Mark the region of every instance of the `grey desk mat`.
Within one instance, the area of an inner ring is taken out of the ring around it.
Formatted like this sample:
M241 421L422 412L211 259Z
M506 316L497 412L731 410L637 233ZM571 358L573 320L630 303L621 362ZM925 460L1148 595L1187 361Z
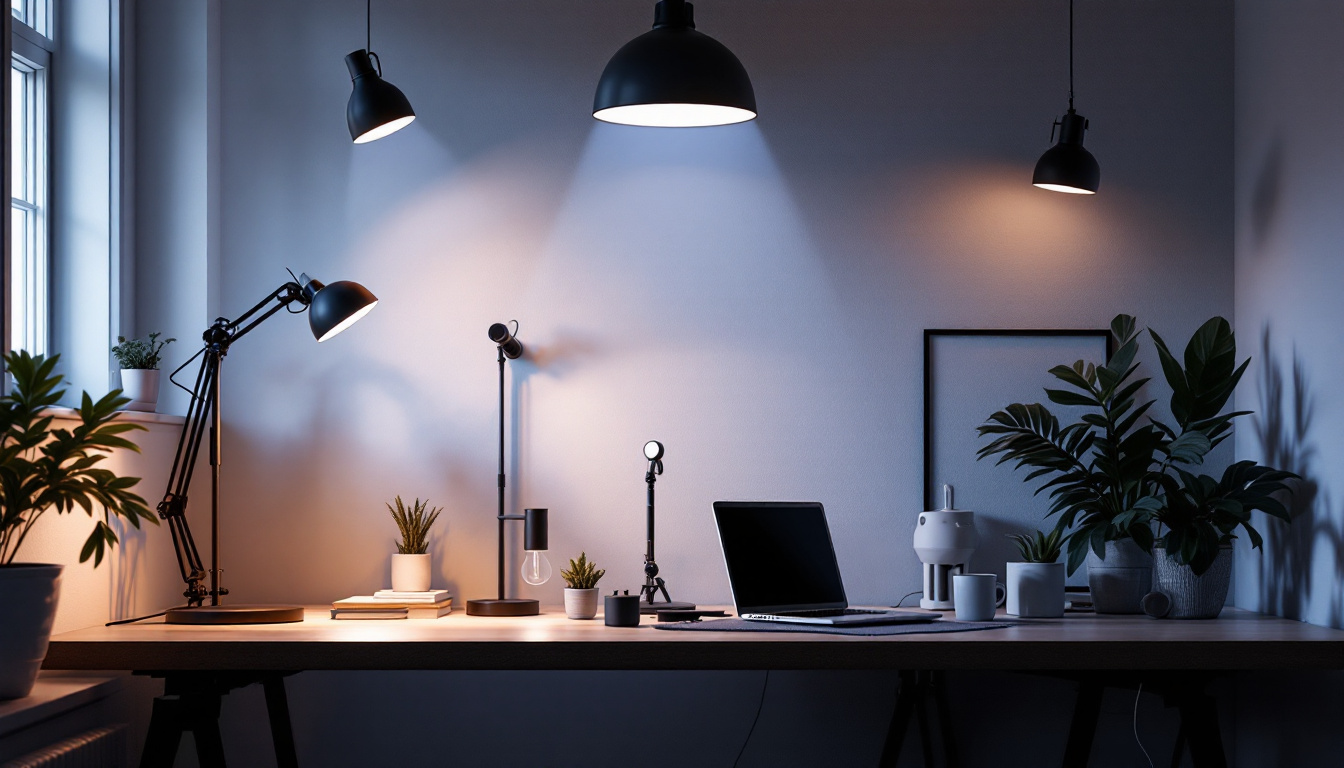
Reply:
M668 630L753 632L812 633L861 636L883 636L928 633L949 633L1007 628L1017 624L1005 621L977 622L936 621L930 623L841 627L821 625L808 625L752 621L736 618L725 618L699 621L656 623L652 625L657 629Z

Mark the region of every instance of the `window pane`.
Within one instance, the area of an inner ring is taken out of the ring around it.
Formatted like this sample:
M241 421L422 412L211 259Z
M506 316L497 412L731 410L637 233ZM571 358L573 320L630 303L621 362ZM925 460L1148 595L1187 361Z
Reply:
M28 200L28 188L26 183L28 175L29 158L26 150L28 133L26 86L25 73L16 68L12 68L11 91L12 124L11 129L12 142L11 151L12 165L11 193L13 197Z
M28 252L29 228L28 211L16 207L12 209L12 248L11 273L8 280L11 294L11 313L8 319L11 332L10 346L15 350L27 348L27 335L29 323L27 321L28 309L25 301L27 294L25 287L27 281L26 258L22 257Z
M26 12L26 0L11 0L11 7L13 17L27 23Z

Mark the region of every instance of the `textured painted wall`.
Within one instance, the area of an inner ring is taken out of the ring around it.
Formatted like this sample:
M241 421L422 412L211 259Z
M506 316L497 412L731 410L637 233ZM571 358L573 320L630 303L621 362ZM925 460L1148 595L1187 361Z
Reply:
M919 567L909 542L921 501L921 330L926 327L1099 327L1124 310L1179 338L1211 315L1232 313L1232 11L1227 1L1083 4L1078 17L1078 107L1094 124L1087 142L1103 164L1103 194L1090 199L1044 193L1026 183L1066 98L1066 14L1063 2L701 2L698 28L729 44L752 74L763 117L751 125L685 132L603 126L589 117L593 86L609 54L651 22L651 3L376 3L373 38L387 77L406 92L421 117L400 135L352 147L342 119L349 88L341 57L364 44L362 3L230 1L220 9L219 261L206 267L206 288L226 315L241 312L285 279L284 267L367 283L384 303L348 334L316 346L301 318L277 317L236 346L226 362L223 554L236 599L320 602L385 586L394 533L381 504L395 494L428 497L446 509L435 538L436 579L462 600L494 591L494 351L484 334L489 323L518 318L530 355L510 367L510 507L549 506L554 560L586 551L609 569L606 588L637 586L643 542L641 443L655 437L669 448L660 486L659 560L677 598L713 603L729 598L709 511L714 498L810 498L825 501L851 599L887 603L918 587ZM625 695L638 690L727 765L755 710L760 674L733 675L439 675L431 683L394 675L325 675L296 679L297 710L340 692L366 727L414 731L390 702L407 701L457 736L499 734L500 748L462 755L474 764L517 764L548 743L584 764L658 763L637 739L608 742L608 725L633 724ZM852 760L874 759L895 678L792 674L768 698L761 728L773 736L751 747L743 764L824 753L826 738L854 738ZM298 715L300 748L322 765L357 764L337 743L338 720ZM592 730L551 729L574 694L595 696ZM992 509L1002 529L1035 527L1040 509ZM513 738L496 717L537 725L544 742ZM226 729L257 723L255 707L229 704ZM987 739L967 764L1001 764ZM559 603L560 581L522 593Z

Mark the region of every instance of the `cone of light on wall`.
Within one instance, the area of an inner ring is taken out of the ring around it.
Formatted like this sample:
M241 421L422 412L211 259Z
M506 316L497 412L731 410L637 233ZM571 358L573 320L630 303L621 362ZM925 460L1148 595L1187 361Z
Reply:
M692 4L683 0L661 0L655 5L654 29L637 37L618 50L604 69L596 90L593 117L606 122L651 127L696 127L735 124L753 119L757 116L754 92L748 74L738 58L724 45L695 29Z
M1059 128L1059 141L1043 154L1036 165L1032 183L1040 188L1052 191L1074 194L1096 194L1101 179L1099 165L1093 156L1083 145L1084 135L1089 126L1087 119L1074 110L1074 25L1073 0L1069 1L1069 105L1067 113L1053 124L1052 131L1052 141L1054 137L1054 127Z

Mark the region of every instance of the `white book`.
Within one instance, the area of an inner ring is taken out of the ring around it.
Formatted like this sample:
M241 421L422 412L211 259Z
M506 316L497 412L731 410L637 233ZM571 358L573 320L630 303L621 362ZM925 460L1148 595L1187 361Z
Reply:
M436 590L421 592L396 591L388 589L376 591L374 597L379 600L401 603L419 603L434 604L449 598L450 594L447 590Z
M407 619L409 609L402 608L400 609L378 610L364 610L332 609L331 618L337 620L350 620Z

